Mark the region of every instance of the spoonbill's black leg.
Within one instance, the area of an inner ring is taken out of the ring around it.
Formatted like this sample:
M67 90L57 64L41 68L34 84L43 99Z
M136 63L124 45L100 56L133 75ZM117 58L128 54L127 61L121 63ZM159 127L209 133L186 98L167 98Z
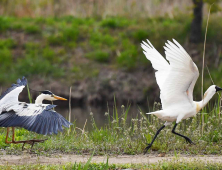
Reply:
M159 129L158 130L155 135L151 143L149 144L148 145L145 149L144 152L145 155L148 150L152 145L158 135L163 128L165 128L165 125L164 125Z
M175 131L176 128L178 124L176 123L173 128L172 130L172 134L173 133L184 138L185 138L186 142L189 142L191 144L196 144L192 142L192 140L187 137L176 132Z

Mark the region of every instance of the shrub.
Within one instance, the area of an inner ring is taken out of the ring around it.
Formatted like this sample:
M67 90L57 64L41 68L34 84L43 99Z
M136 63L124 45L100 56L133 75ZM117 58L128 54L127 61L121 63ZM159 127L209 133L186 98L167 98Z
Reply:
M44 58L49 61L53 63L56 62L58 62L58 59L55 54L54 50L50 49L52 48L46 47L45 47L42 52L42 54L43 58Z
M79 33L79 32L78 28L70 27L72 28L67 28L63 30L62 31L62 38L64 42L72 41L76 41L78 37Z
M91 59L102 63L107 62L108 62L109 58L109 53L98 50L97 51L88 53L87 52L86 57Z
M128 26L129 22L130 21L125 19L119 18L110 18L102 20L101 25L102 27L106 27L114 29L117 28L122 28L126 26Z
M10 50L6 48L4 48L0 50L0 64L1 68L6 68L11 66L12 62L12 55Z
M26 58L22 58L17 61L16 69L20 75L26 75L24 76L33 75L50 76L56 77L60 77L62 76L64 72L62 68L57 66L58 65L54 65L49 61L45 59L38 55L33 56L33 55L28 54L24 57Z
M146 40L148 38L149 34L150 33L146 30L138 30L133 33L133 38L137 40L139 42L143 41L141 40Z
M48 41L49 45L58 46L63 45L62 36L60 35L52 35L47 38L47 43Z
M117 62L119 66L127 68L128 70L133 69L136 65L136 58L137 52L134 50L132 50L128 49L130 50L125 51L120 54L121 55L117 57Z
M0 32L4 32L5 31L9 28L10 28L10 23L7 17L1 17L0 15Z
M14 48L16 45L16 43L13 39L9 38L10 39L6 39L0 40L0 49L5 48Z
M36 34L41 32L40 28L36 25L29 25L25 27L24 30L26 33L31 34Z

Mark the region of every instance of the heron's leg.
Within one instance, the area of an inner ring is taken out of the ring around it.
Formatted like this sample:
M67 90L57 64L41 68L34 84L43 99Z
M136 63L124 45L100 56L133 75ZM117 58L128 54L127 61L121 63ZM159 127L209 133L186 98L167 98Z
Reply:
M185 138L186 142L189 142L191 144L196 144L192 142L192 140L187 137L176 132L175 131L176 128L178 124L176 123L173 128L172 130L172 134L173 133L184 138Z
M15 141L15 137L14 132L15 128L13 126L12 128L12 143L16 142Z
M165 125L164 125L159 129L158 130L155 135L151 143L149 144L148 145L145 149L144 151L144 155L152 145L158 135L163 128L165 128Z
M12 142L8 142L8 136L10 129L11 128L7 127L7 132L5 142L6 143L8 144Z

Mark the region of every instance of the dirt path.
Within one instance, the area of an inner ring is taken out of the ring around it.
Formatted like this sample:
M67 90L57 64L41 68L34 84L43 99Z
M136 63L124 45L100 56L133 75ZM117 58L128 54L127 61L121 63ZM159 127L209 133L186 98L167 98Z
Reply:
M63 164L71 162L71 163L80 162L87 162L90 156L74 155L60 155L48 157L44 156L35 156L27 154L22 155L18 156L12 155L1 155L0 158L0 165L6 165L6 164L10 165L14 164L14 165L35 164ZM176 158L176 157L171 156L161 157L149 155L125 155L123 156L109 157L109 163L111 164L142 163L156 163L160 161L165 161L163 160L169 161ZM222 163L222 156L208 155L204 156L195 156L191 157L187 156L178 156L177 159L187 161L198 160L208 162ZM91 162L99 163L102 162L106 163L107 157L105 156L94 156Z

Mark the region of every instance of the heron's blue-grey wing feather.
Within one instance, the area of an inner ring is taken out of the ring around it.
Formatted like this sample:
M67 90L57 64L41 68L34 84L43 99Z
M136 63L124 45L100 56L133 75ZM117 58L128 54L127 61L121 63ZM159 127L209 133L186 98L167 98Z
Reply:
M68 121L61 115L55 111L53 110L48 110L44 109L40 114L34 115L25 115L21 116L17 114L13 111L5 112L1 114L0 115L0 127L21 127L26 129L30 131L36 132L36 133L45 135L54 134L52 133L57 134L58 132L63 130L62 126L67 127L68 127L73 124Z

